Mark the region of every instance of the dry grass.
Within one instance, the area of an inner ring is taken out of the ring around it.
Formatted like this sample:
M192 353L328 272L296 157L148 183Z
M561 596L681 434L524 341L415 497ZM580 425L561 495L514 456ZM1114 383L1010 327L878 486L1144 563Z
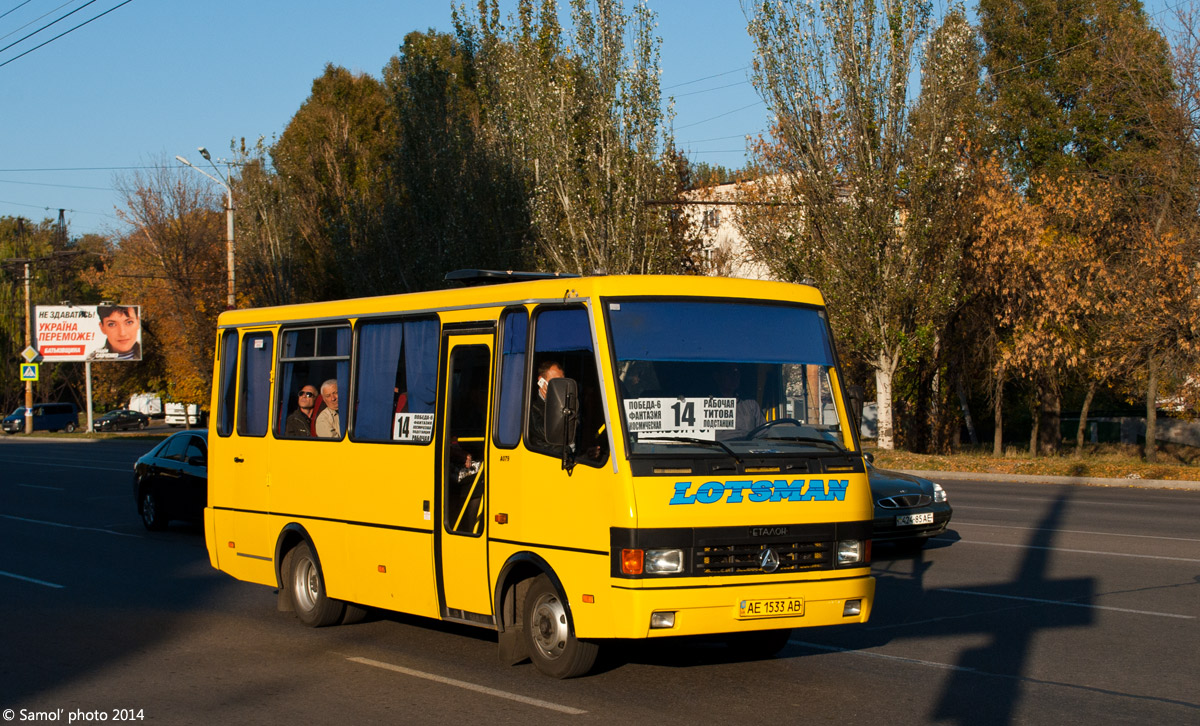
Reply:
M990 447L965 451L952 455L926 455L900 451L886 451L868 448L875 453L877 464L880 468L943 471L963 471L1006 474L1019 474L1200 481L1200 449L1174 445L1159 446L1158 461L1148 462L1141 457L1141 447L1104 444L1086 447L1082 457L1074 458L1073 448L1058 455L1031 457L1026 449L1008 448L1003 457L994 457Z

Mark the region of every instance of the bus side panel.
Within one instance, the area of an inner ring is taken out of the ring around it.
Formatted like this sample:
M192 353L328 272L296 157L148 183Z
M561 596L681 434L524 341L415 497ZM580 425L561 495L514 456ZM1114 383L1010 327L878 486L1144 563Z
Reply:
M496 464L492 472L489 514L489 537L516 544L492 543L489 557L489 569L494 583L509 556L516 551L534 552L549 564L565 589L564 593L574 612L585 607L579 598L584 594L594 594L598 600L576 616L576 628L586 626L590 634L604 627L590 624L606 609L599 592L610 579L610 524L615 521L629 527L631 503L621 495L625 489L612 470L611 461L599 468L578 464L570 476L562 468L560 459L530 452L521 446L512 450L496 450L491 458ZM498 524L494 519L497 514L507 514L507 524Z
M432 572L432 522L424 517L431 495L433 447L352 442L346 441L274 440L271 504L280 528L293 521L302 525L314 540L329 596L366 605L436 617L438 612Z

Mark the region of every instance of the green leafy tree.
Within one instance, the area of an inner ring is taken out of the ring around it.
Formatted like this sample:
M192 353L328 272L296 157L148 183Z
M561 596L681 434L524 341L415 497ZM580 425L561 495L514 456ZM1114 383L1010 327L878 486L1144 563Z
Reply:
M921 247L930 237L906 238L903 221L906 207L905 160L909 138L908 98L918 42L927 32L929 5L919 0L849 0L817 4L795 1L756 4L749 27L756 49L754 84L776 118L769 140L760 145L759 162L769 175L761 188L778 206L759 206L765 215L743 214L742 230L757 255L781 280L814 280L826 294L842 335L852 352L869 362L875 373L880 448L893 448L893 383L897 369L919 337L920 328L930 319L928 290L941 273L928 267L931 262L939 264L937 251Z
M672 198L680 187L659 86L659 41L653 34L654 14L641 2L627 12L618 0L571 0L570 11L572 33L567 37L558 21L558 4L553 0L543 0L535 10L532 0L520 0L515 24L503 24L496 0L481 0L473 14L461 6L455 9L455 24L462 43L475 61L486 144L513 169L519 169L525 181L537 268L577 272L642 273L684 271L693 263L687 236L672 233L670 207L646 202Z

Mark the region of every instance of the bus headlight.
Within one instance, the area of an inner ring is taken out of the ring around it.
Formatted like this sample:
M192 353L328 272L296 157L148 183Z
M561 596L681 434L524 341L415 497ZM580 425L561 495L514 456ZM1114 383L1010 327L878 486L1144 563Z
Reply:
M644 565L646 574L673 574L683 572L684 562L683 550L679 549L653 549L645 551Z
M841 540L837 542L837 549L836 562L837 566L844 566L865 563L867 550L865 541L855 540Z

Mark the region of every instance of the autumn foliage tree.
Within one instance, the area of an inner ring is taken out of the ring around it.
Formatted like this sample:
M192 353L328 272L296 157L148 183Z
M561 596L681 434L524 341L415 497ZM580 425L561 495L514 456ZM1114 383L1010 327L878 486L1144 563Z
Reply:
M214 337L217 317L226 305L225 286L226 272L224 218L219 197L203 176L165 161L116 180L124 202L118 214L129 230L111 243L107 264L96 280L104 297L125 304L141 304L145 361L132 364L104 364L106 375L113 378L112 385L119 385L117 378L129 374L118 366L142 366L145 372L157 368L162 389L175 400L207 403L211 389Z

